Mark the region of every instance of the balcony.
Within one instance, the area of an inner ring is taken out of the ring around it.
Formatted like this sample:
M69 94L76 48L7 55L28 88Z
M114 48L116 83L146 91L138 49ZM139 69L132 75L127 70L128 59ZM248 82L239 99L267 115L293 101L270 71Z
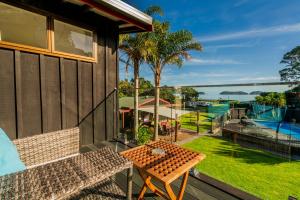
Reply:
M8 175L0 176L0 199L87 199L91 196L96 199L129 199L133 190L133 198L137 198L144 183L139 168L136 164L133 175L133 189L131 185L133 160L122 158L122 152L144 145L151 146L153 138L163 142L166 146L176 144L171 148L190 153L178 161L177 153L170 154L162 149L154 148L168 159L158 157L150 168L160 166L160 174L170 174L178 169L177 164L186 170L183 176L171 184L176 194L183 194L183 199L191 200L196 199L299 199L300 177L300 98L299 82L274 82L183 86L160 86L160 97L155 107L155 89L151 82L144 79L140 81L139 96L135 101L133 81L120 80L118 60L123 58L118 52L119 34L146 31L153 31L152 18L120 1L71 0L46 2L40 1L22 1L6 0L0 3L0 28L0 136L5 135L12 147L17 146L19 151L14 152L24 161L23 172L15 171ZM253 64L240 61L249 56L248 51L241 55L235 54L242 48L249 48L260 42L252 41L239 44L240 43L216 43L208 47L212 50L205 53L204 58L192 51L193 59L182 64L192 65L205 64L207 68L194 74L194 70L182 72L173 71L173 79L180 85L179 75L188 72L184 79L198 78L199 74L204 74L202 82L220 83L224 80L215 81L216 77L228 76L235 79L234 83L251 79L260 80L275 80L279 81L279 77L246 77L247 73L233 73L238 67L242 71ZM172 52L173 60L166 56L165 64L178 65L190 57L185 49L202 50L201 46L189 32L172 32L170 28L171 35L155 38L159 41L134 42L134 44L166 44L164 38L171 38L167 47L173 50L174 41L183 34L183 51ZM285 32L299 32L298 24L292 24L247 31L242 31L224 36L207 33L206 41L215 42L223 38L225 40L256 35L274 41L273 36ZM290 67L299 66L299 51L292 50L298 54L282 61L287 64L292 59ZM212 65L228 65L238 65L227 72L227 68L211 71L207 70ZM155 57L144 62L160 74L163 66L151 63ZM186 166L186 158L197 157L203 155L191 168ZM260 57L258 48L251 51L259 63L273 53ZM155 193L148 190L145 195L145 199L161 199ZM11 153L10 149L0 145L0 164L2 165L2 152ZM216 55L216 51L227 48L233 48L238 50ZM293 71L280 70L280 74L294 76ZM158 189L163 190L167 186L153 180ZM228 59L222 56L230 54L237 55L237 60ZM153 23L162 29L169 28L167 24L161 25ZM258 73L263 75L273 69L269 68ZM203 25L188 24L183 20L192 29ZM269 39L267 32L276 32ZM288 48L284 45L273 49ZM152 54L166 48L158 48ZM157 58L167 52L159 52ZM180 184L188 179L185 191L185 184ZM8 153L6 159L11 163Z

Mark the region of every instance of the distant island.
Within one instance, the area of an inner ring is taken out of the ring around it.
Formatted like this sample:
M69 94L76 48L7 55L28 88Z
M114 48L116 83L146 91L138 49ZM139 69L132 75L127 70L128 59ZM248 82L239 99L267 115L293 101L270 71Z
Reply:
M247 92L239 91L224 91L219 94L221 95L248 95L248 93Z
M205 92L198 92L199 95L205 95Z
M248 94L250 95L259 95L263 93L262 91L253 91Z

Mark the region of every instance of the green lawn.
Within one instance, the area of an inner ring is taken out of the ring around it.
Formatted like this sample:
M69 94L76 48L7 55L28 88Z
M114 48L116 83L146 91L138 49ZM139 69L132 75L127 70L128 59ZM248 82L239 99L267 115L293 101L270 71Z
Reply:
M272 200L286 200L290 194L299 198L300 198L300 162L295 161L289 162L288 160L277 157L263 151L245 148L242 147L236 144L212 137L205 136L183 145L185 147L197 151L202 152L207 155L206 159L196 166L198 170L206 174L231 185L253 194L263 199Z
M185 114L180 117L180 121L181 125L182 128L190 130L197 131L197 113L195 112L190 112L192 113ZM207 113L199 113L199 131L200 133L204 133L210 130L211 128L211 123Z
M217 116L218 115L223 114L229 110L227 109L229 109L227 104L216 104L216 103L209 107L205 108L208 110L199 112L199 132L201 133L205 133L211 130L211 124L212 126L211 119ZM180 118L181 127L185 129L196 131L197 131L197 112L195 111L190 113L182 115Z

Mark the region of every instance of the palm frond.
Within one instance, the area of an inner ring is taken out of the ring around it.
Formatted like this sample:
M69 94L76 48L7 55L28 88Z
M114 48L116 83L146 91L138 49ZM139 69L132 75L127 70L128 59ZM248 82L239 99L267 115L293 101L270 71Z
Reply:
M162 11L161 7L153 5L154 6L150 6L147 10L146 8L145 13L151 16L155 15L156 14L161 15L159 16L163 16L164 14L163 9Z

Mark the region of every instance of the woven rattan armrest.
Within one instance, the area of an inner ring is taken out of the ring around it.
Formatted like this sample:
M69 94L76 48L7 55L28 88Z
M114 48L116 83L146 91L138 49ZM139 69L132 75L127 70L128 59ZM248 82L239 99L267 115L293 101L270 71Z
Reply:
M80 134L78 126L76 128L61 130L53 132L41 134L20 139L14 140L13 141L16 146L20 156L20 159L23 161L27 168L31 168L35 166L41 165L60 159L79 153L79 136Z

